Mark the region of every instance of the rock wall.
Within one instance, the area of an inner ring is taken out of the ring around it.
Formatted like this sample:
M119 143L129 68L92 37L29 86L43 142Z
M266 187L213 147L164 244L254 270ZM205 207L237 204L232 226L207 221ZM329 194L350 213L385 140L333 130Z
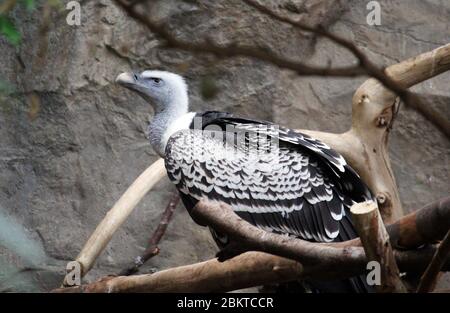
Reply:
M82 7L82 24L76 27L66 25L64 12L52 14L46 54L41 61L37 56L43 50L39 38L40 12L28 13L19 8L12 13L24 40L17 49L0 37L0 83L10 86L10 95L0 96L0 291L44 291L59 286L66 262L74 259L91 233L108 210L132 182L156 157L144 135L147 121L152 114L151 107L133 94L114 84L117 73L137 69L158 68L183 73L189 85L192 110L216 109L273 121L290 127L342 132L349 128L352 94L364 78L351 79L299 77L294 74L257 61L238 58L219 61L209 56L194 56L181 52L165 50L152 33L126 16L108 0L85 2ZM381 1L382 14L380 27L366 24L366 1L278 0L270 2L292 17L299 17L311 24L322 23L335 32L351 39L379 64L391 64L448 43L450 2L435 0L403 0ZM175 34L189 40L210 36L216 41L259 45L290 57L319 64L345 65L353 62L351 55L327 41L299 32L291 27L270 20L238 1L157 0L150 14L157 20L168 23ZM390 150L403 204L409 211L449 193L449 143L434 127L415 112L402 108L391 136ZM148 238L156 226L174 188L166 178L151 191L117 233L87 277L88 281L109 273L116 273L144 250ZM143 272L201 261L212 257L216 249L207 229L195 225L180 205L160 247L162 251L143 268ZM429 96L435 108L450 117L450 74L446 73L419 85L413 89Z

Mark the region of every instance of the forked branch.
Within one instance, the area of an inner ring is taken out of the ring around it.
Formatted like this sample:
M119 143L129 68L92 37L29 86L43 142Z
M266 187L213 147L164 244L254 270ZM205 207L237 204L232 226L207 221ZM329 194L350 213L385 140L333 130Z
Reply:
M134 262L119 273L120 276L126 276L134 274L139 271L139 268L143 265L150 259L155 256L159 254L160 249L159 249L158 245L167 229L169 223L172 218L174 212L180 200L180 197L178 193L175 193L170 199L163 213L160 221L156 229L152 235L150 239L147 247L143 254L135 258Z

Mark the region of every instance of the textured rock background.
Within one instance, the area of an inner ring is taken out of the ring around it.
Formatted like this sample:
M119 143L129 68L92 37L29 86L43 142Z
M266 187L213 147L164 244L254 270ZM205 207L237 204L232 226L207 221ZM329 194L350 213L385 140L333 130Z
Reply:
M183 73L190 86L191 105L194 110L217 109L274 121L291 127L343 132L350 126L351 96L364 78L350 79L299 77L260 62L238 58L218 62L209 56L194 57L185 53L163 50L152 34L126 16L108 0L87 2L82 8L82 26L67 26L64 15L52 18L47 55L42 62L38 62L40 13L29 14L20 9L13 12L24 38L23 43L16 49L0 38L0 81L13 87L15 92L9 96L2 95L0 109L0 291L44 291L59 285L66 262L74 258L98 223L133 180L156 158L144 135L147 121L152 114L150 105L113 83L117 73L133 69L160 68ZM366 25L366 1L311 1L279 0L272 3L291 16L299 16L308 23L321 23L353 40L374 60L381 64L391 64L448 43L450 38L450 3L446 1L400 0L382 1L382 26ZM238 1L170 1L156 1L151 15L157 20L167 22L177 35L190 40L208 35L220 42L234 41L268 47L289 57L322 64L344 65L354 61L350 55L327 41L302 34L291 27L269 20ZM449 193L449 142L431 125L416 113L402 108L391 136L390 151L404 207L411 210ZM142 251L174 189L166 178L148 195L118 232L87 277L91 280L108 273L115 273ZM214 256L215 246L207 230L194 224L180 205L161 245L161 253L142 270L160 269L204 260ZM413 88L433 99L433 106L450 118L450 74L446 73ZM202 87L212 80L220 90L213 100L204 100L201 96ZM39 113L31 120L27 98L30 92L35 92L41 104Z

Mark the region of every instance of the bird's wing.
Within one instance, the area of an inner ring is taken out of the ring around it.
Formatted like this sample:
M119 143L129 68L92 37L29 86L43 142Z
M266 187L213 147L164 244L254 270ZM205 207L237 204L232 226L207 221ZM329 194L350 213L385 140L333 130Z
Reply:
M245 145L237 144L235 136L231 135L231 140L220 138L220 134L230 135L230 132L219 132L209 136L200 130L185 130L172 135L167 144L165 163L169 177L182 194L194 199L206 198L211 200L222 201L230 205L238 215L253 224L269 231L293 235L309 240L326 242L334 240L338 237L340 229L340 221L345 217L344 196L335 179L331 178L327 169L326 157L319 156L311 149L307 149L302 145L290 142L295 139L284 140L279 136L280 141L271 146L266 152L258 153L251 138L247 137ZM256 145L260 148L273 143L258 139ZM261 134L260 130L252 130L253 133ZM273 133L268 139L272 139L277 136ZM236 123L242 127L245 123Z
M340 183L346 197L346 201L350 201L349 204L354 201L359 202L370 200L374 200L372 193L365 183L361 180L358 174L350 167L342 156L326 144L306 134L268 122L242 118L235 118L231 116L224 116L213 120L209 120L203 127L213 124L221 125L224 130L224 125L233 125L237 131L242 130L263 133L277 139L282 142L293 144L309 151L315 156L322 160L324 165L330 170L329 175L334 176L336 182Z

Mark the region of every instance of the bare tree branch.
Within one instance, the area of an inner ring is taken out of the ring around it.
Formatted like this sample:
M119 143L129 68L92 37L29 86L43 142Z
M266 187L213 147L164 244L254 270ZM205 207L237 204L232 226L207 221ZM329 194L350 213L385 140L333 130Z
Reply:
M147 248L142 255L138 256L132 264L120 272L118 276L126 276L131 275L139 271L139 268L144 264L151 258L159 254L160 249L159 249L158 245L166 231L168 225L178 204L180 200L180 197L177 191L170 199L163 213L160 221L157 228L151 237Z
M230 206L224 203L212 202L201 200L192 210L191 215L199 222L229 236L232 242L238 242L241 249L240 251L229 251L229 255L238 254L249 250L265 252L297 260L306 265L313 264L328 264L332 267L334 262L340 263L346 260L351 263L353 259L349 255L355 256L364 254L360 238L343 242L321 243L309 242L296 238L267 232L247 222L236 215ZM427 206L404 218L410 221L415 219L417 223L402 223L403 218L396 223L387 227L388 235L392 235L396 242L406 242L406 237L415 232L420 233L415 242L409 241L409 247L417 247L443 238L447 231L436 231L429 226L431 222L435 222L436 214L446 217L450 216L450 206ZM435 228L440 229L450 224L450 219L440 219Z
M422 276L417 290L418 293L432 292L435 286L438 275L442 268L448 258L450 251L450 229L447 234L439 246L429 265Z
M248 252L223 262L214 259L194 264L177 267L150 274L114 277L106 277L96 282L80 286L56 289L51 292L60 293L77 293L81 292L88 293L151 292L223 292L276 282L284 282L289 281L296 277L301 277L303 270L302 265L295 261L259 252Z
M356 91L352 100L352 124L350 130L342 134L334 134L308 130L299 130L326 143L343 155L349 164L354 168L376 196L379 208L385 223L391 223L397 220L403 215L403 211L397 186L389 157L388 141L390 129L396 110L396 96L375 79L368 79ZM450 44L390 66L386 69L387 73L403 86L410 86L430 78L435 74L447 69L450 64Z
M231 242L235 242L239 244L240 250L235 250L236 246L227 246L222 254L228 257L248 251L257 251L269 253L300 261L304 264L326 264L331 266L344 260L352 262L354 256L364 254L363 248L359 246L347 245L344 243L316 243L303 240L298 238L281 235L265 231L247 222L234 213L233 209L227 204L220 202L211 202L204 200L200 200L190 213L193 217L197 221L203 225L208 225L220 233L227 234Z
M236 57L240 56L252 58L264 61L285 69L289 69L300 75L314 76L312 75L327 76L351 77L365 75L365 70L359 66L353 66L337 68L323 67L318 67L312 66L280 56L265 48L248 46L243 46L233 43L226 45L219 45L215 43L210 39L205 39L201 41L185 41L174 36L167 28L164 24L159 24L149 19L147 15L140 11L135 4L120 0L113 0L132 17L147 27L156 35L165 40L166 47L174 48L199 54L210 53L218 57L225 58Z

